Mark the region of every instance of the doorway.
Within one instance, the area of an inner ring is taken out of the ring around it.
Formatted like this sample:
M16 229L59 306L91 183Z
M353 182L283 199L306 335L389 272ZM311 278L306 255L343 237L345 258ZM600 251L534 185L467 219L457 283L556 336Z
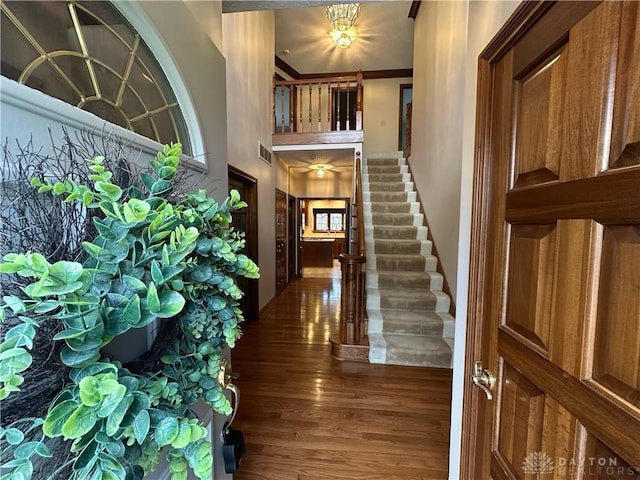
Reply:
M236 189L240 194L241 199L249 205L244 208L236 211L232 214L234 229L245 232L246 245L242 252L258 264L258 231L257 208L257 179L234 167L228 166L228 178L229 190ZM239 287L245 294L239 302L247 322L258 318L258 280L239 277L237 281Z
M276 295L280 295L287 286L287 194L276 188L275 195L275 212L276 234Z

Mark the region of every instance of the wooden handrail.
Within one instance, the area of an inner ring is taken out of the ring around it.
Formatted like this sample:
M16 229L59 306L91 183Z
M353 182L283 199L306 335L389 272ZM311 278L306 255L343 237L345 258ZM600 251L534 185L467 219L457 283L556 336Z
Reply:
M336 77L299 80L274 80L273 91L273 135L297 133L323 133L343 131L362 131L362 87L363 77L361 71L357 75Z
M342 286L341 290L342 300L340 335L340 343L344 345L361 345L365 340L367 329L365 302L365 281L366 249L364 229L363 197L362 192L361 153L357 151L354 168L354 201L352 207L352 216L351 239L349 253L340 255L342 275Z

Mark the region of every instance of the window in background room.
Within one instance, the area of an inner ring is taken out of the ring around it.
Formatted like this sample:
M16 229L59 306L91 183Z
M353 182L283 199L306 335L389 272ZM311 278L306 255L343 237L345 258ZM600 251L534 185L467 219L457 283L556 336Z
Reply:
M345 209L314 209L314 231L319 232L345 232Z

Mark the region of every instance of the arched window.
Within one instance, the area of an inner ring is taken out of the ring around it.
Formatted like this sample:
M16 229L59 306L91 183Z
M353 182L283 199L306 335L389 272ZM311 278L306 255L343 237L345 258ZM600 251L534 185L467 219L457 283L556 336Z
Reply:
M110 2L46 1L13 1L0 3L1 15L1 75L36 89L160 143L182 142L185 154L192 153L185 121L171 86L151 51L135 30Z

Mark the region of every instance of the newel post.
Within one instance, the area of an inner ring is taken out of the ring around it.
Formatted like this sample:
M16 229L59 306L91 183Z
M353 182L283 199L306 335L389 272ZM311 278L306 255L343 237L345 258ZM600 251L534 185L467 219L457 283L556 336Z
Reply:
M362 337L366 334L363 320L364 316L364 294L365 290L364 279L364 270L366 261L366 257L362 255L352 255L340 254L339 259L341 264L342 276L341 289L342 287L341 304L341 308L340 343L350 345L359 344Z

